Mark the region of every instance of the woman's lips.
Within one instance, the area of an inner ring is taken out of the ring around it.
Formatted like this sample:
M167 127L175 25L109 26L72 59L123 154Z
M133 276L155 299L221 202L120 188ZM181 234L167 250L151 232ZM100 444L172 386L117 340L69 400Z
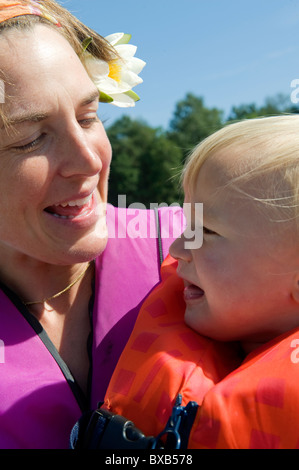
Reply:
M87 215L93 207L93 196L91 193L88 197L71 201L64 203L50 206L45 209L46 212L58 218L67 219L72 219L76 217L81 217Z
M92 194L85 198L66 201L49 206L43 211L45 223L48 224L48 229L56 231L56 235L65 235L78 231L95 229L98 225L97 224L101 222L105 223L106 228L106 204L102 203L99 195L96 190ZM66 232L66 230L71 230L71 232Z

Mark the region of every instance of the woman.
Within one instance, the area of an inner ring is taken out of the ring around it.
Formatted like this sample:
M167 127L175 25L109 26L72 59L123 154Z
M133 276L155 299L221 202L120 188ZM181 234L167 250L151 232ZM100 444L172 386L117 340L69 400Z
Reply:
M53 1L7 1L0 2L0 70L5 99L1 105L0 152L0 183L2 196L0 206L0 338L2 347L0 369L0 448L67 448L70 429L82 412L94 407L102 400L113 369L130 333L140 304L159 279L159 261L156 237L152 236L155 217L154 213L119 210L106 205L111 148L102 124L97 116L100 85L100 99L123 104L137 97L125 88L114 91L106 87L108 65L118 65L116 51L109 43L77 21L74 17ZM169 231L163 245L164 255L177 232ZM91 80L94 68L104 70L103 77ZM173 210L174 225L180 224L180 210ZM159 216L169 220L169 210L163 210ZM125 90L123 100L118 92Z

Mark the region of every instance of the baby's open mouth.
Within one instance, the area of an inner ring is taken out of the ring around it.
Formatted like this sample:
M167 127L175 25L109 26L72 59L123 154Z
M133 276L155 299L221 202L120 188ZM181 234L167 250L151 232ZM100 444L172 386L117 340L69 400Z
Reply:
M184 293L184 297L185 301L192 300L196 300L202 298L204 295L204 291L199 287L193 284L191 284L187 283L185 286Z
M92 194L87 197L80 199L67 202L68 203L55 204L46 208L45 211L50 214L54 216L59 218L70 219L77 217L83 216L88 213L92 205Z

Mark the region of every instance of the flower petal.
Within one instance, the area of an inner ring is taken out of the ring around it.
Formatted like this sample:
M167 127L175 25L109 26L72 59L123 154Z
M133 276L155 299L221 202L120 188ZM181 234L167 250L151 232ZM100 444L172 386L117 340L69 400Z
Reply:
M122 73L121 77L122 79L120 84L124 87L127 85L127 90L123 90L126 91L127 91L140 84L143 83L143 79L133 72L132 72L129 70L123 70Z
M109 95L117 93L122 93L129 90L130 86L126 84L119 83L109 77L108 77L104 80L97 80L95 77L93 80L95 84L100 90Z
M113 100L112 104L116 106L124 108L125 107L134 107L135 105L135 100L134 100L129 96L123 93L121 94L116 94L112 96Z
M115 48L120 57L125 60L131 59L135 54L137 50L137 47L133 45L129 44L123 44L115 46Z
M132 57L127 65L129 69L130 68L131 71L138 75L143 69L147 63L142 60L138 58L134 57L133 58Z
M105 37L106 40L113 46L114 46L120 41L121 41L124 35L124 33L116 33L109 35Z
M110 35L105 37L105 38L109 43L115 47L116 46L122 44L128 44L131 39L132 35L124 33L115 33Z
M122 37L115 45L116 46L123 44L128 44L130 42L132 35L124 33Z
M84 54L83 58L84 62L85 65L90 75L95 76L104 76L104 77L108 76L109 72L109 67L108 63L102 60L96 58L90 54Z

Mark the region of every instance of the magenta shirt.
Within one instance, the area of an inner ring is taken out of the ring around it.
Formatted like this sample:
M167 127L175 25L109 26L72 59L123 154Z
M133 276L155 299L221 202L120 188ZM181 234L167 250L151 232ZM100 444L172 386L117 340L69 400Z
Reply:
M96 271L93 303L91 308L93 329L89 348L91 360L90 375L90 392L88 398L84 395L38 321L29 313L18 298L3 285L0 291L0 449L67 449L70 431L83 412L96 407L98 402L102 401L113 370L130 334L141 304L160 279L159 249L155 232L155 213L151 211L142 211L119 209L108 206L107 218L109 234L109 238L106 250L96 261ZM164 258L172 241L183 231L183 216L180 208L164 208L159 210L162 229L162 249Z

